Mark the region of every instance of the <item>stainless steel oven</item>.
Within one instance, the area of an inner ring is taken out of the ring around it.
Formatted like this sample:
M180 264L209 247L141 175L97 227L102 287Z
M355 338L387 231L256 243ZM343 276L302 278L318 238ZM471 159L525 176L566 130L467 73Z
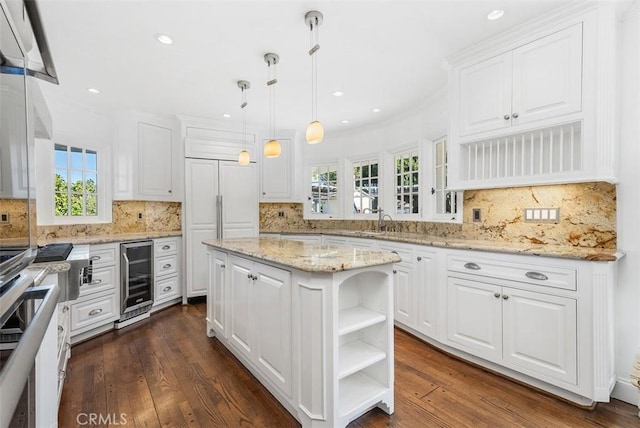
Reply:
M153 304L154 294L153 241L147 241L127 243L120 244L121 262L121 315L120 320L115 324L118 328L123 327L148 316L148 312Z

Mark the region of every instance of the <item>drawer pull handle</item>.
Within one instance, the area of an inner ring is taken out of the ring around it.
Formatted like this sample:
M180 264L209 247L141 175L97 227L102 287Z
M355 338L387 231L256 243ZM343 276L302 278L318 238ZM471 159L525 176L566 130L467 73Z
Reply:
M467 269L475 270L479 270L481 269L479 265L475 263L469 262L467 263L465 263L464 266Z
M90 282L90 285L96 285L102 283L102 279L95 279Z
M168 245L164 245L162 248L162 250L169 250L171 247Z
M161 268L166 269L168 269L172 267L172 265L170 264L166 264Z
M392 249L391 253L398 255L399 253L397 251L393 250Z
M548 278L545 274L531 271L532 272L526 272L525 276L531 279L540 280L548 280Z
M94 309L89 312L88 315L90 316L94 316L99 314L104 310L100 308L96 309Z
M168 286L164 288L163 291L163 292L167 292L172 290L172 287L170 286Z
M494 295L495 298L500 298L501 294L499 292L495 292Z
M101 256L96 256L98 255L90 257L90 260L93 261L97 261L101 259Z

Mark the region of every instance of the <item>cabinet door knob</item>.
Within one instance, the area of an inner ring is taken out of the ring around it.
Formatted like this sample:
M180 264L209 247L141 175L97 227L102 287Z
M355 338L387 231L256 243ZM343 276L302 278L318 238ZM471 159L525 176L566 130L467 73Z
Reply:
M509 120L510 119L510 115L504 115L504 120Z
M168 193L172 193L172 190L168 190Z
M507 295L502 295L502 297L504 300L508 300L509 298L509 296Z
M495 292L494 295L495 298L498 298L502 295L498 292Z
M418 256L417 259L417 261L421 261L422 259L422 257Z
M519 114L517 113L513 113L512 116L515 120L516 119L519 117Z
M226 265L225 264L221 264L220 267L222 269L226 268Z
M394 269L392 272L394 273L392 274L397 274L397 270Z
M65 304L62 308L62 312L65 313L69 310L69 307L66 305Z
M253 277L251 273L248 273L247 278L249 279L253 279Z

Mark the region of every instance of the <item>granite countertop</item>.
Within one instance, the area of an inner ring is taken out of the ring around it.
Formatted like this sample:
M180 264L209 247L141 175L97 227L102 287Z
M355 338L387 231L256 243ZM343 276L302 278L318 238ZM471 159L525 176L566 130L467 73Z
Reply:
M38 240L38 245L44 245L56 243L63 243L70 242L75 245L88 244L98 244L129 241L143 240L178 236L182 236L182 231L145 232L103 235L83 236L69 236L58 238L47 238Z
M485 251L503 253L531 255L560 258L566 258L593 261L616 261L624 256L624 252L617 249L594 248L567 246L487 241L470 240L455 238L450 238L418 234L397 232L382 232L347 230L314 230L285 231L281 232L271 231L261 233L295 234L316 234L363 238L448 248Z
M401 258L396 254L390 252L355 248L349 246L337 245L311 244L298 241L269 238L240 238L242 239L207 240L202 242L210 246L267 261L273 262L300 270L311 272L335 272L400 262Z
M52 273L60 273L69 271L71 266L70 262L64 261L55 261L51 262L32 263L27 269L47 269L47 274Z

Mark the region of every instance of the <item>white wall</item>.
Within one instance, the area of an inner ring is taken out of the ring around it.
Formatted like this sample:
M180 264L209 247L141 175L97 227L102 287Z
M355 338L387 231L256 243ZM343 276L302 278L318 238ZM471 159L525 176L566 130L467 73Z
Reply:
M618 209L618 247L627 254L619 264L619 278L615 298L616 368L618 380L613 396L631 403L638 403L638 390L630 384L629 377L635 352L640 346L640 226L639 222L640 196L640 167L640 87L639 83L640 77L640 6L636 0L633 9L623 17L620 77L621 96L620 182L617 193Z

